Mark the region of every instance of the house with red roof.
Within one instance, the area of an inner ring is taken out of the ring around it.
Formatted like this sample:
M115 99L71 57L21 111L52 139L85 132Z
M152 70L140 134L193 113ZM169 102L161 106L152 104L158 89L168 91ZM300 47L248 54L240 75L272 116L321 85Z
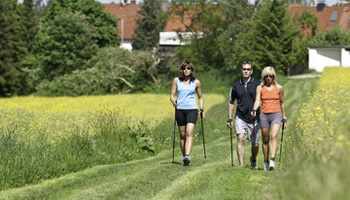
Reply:
M201 32L196 32L198 33L190 32L189 32L187 27L191 26L192 21L191 17L192 17L194 11L190 10L184 12L184 16L180 17L180 16L175 14L174 12L170 14L166 25L163 31L161 32L160 33L160 37L159 46L182 46L188 44L188 40L190 39L193 34L197 34L201 35L203 33ZM181 7L177 7L177 9L181 9Z
M318 29L319 31L323 31L323 30L335 27L337 25L341 26L342 30L346 31L350 31L350 6L335 6L329 7L327 6L323 3L318 3L317 6L310 7L308 6L303 6L299 4L292 4L288 6L288 10L289 14L293 17L296 16L297 13L301 14L305 11L307 10L316 15L318 19ZM303 35L311 34L311 29L307 29L303 31Z
M127 4L103 4L105 10L119 19L118 23L118 27L119 31L118 38L120 38L121 42L120 47L127 49L131 51L132 49L132 44L131 40L134 33L134 29L136 28L136 22L138 13L137 12L141 9L141 5L140 4L136 4L135 1L131 1L131 3Z
M343 31L350 31L350 6L336 6L328 7L323 3L318 3L316 7L309 7L303 6L299 4L293 4L288 6L288 11L293 18L297 13L301 14L307 10L316 15L318 19L318 31L322 31L339 25ZM322 72L324 67L341 66L346 67L350 67L350 46L309 46L308 51L309 60L308 67L309 69L313 69L319 72ZM306 29L302 31L304 35L311 35L311 29Z

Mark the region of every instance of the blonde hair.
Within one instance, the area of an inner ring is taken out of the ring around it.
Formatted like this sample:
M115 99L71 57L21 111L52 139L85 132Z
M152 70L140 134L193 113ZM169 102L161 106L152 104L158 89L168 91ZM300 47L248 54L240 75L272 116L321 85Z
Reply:
M262 85L265 85L265 76L269 75L273 75L274 76L272 84L276 85L277 84L276 79L276 73L273 67L269 66L268 66L264 68L261 75Z

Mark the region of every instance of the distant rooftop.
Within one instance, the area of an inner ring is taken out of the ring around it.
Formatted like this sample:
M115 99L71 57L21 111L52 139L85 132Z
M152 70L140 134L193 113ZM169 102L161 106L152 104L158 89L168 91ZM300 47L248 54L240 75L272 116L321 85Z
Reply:
M290 12L291 16L295 16L297 12L298 13L302 14L303 12L307 10L311 12L316 15L319 21L318 23L318 27L319 31L320 31L334 27L337 25L341 26L343 31L350 31L350 6L334 6L330 7L326 6L318 6L311 7L307 6L303 6L299 4L292 4L288 6L288 11ZM310 34L312 30L307 30L303 32L305 33L303 34Z
M142 5L138 4L127 4L123 6L124 5L118 4L103 4L105 8L106 11L120 19L118 22L119 35L117 36L121 39L126 39L131 40L133 33L134 35L134 30L136 25L137 15L137 11L139 11ZM122 25L123 22L123 27Z

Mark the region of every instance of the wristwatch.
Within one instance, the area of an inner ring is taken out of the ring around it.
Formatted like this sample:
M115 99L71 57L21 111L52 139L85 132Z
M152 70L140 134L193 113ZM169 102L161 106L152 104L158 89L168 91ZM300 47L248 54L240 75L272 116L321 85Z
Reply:
M287 117L283 117L282 121L283 123L287 122Z
M231 123L232 121L232 119L228 119L227 122L227 123Z

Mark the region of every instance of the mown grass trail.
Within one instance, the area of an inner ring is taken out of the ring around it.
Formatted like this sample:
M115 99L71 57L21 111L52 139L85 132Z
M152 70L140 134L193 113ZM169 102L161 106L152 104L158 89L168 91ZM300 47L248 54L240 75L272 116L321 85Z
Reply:
M212 108L207 114L204 124L206 139L206 147L207 159L203 159L203 148L199 120L195 130L196 140L191 157L192 162L189 167L182 166L182 157L178 146L178 133L175 158L176 163L171 163L172 151L171 146L166 150L150 158L119 164L97 166L81 172L71 174L55 179L43 182L39 184L0 192L0 199L127 199L277 199L279 186L275 184L274 179L278 178L280 171L262 171L263 162L261 148L258 157L259 170L254 170L249 168L250 145L246 142L245 149L245 167L237 168L237 160L236 151L234 150L234 167L231 167L230 154L230 141L229 130L226 126L227 115L226 102ZM317 82L316 78L306 80L288 80L284 83L285 87L289 121L289 127L293 126L300 104L307 99L307 94L315 89ZM284 134L291 135L292 128ZM172 127L169 127L169 134L172 134ZM236 144L236 137L234 137L234 149Z
M167 150L153 157L121 164L98 166L78 173L74 173L60 178L44 182L40 184L12 190L4 191L0 194L0 199L108 199L219 199L239 199L243 197L250 199L256 197L263 181L268 177L271 172L267 172L260 170L252 170L248 167L240 168L230 166L230 155L229 136L221 136L220 138L207 145L208 157L204 160L202 147L199 143L194 147L192 157L192 164L188 167L182 166L181 159L178 148L175 159L178 163L171 163L171 159L172 151ZM246 188L256 192L245 194Z

